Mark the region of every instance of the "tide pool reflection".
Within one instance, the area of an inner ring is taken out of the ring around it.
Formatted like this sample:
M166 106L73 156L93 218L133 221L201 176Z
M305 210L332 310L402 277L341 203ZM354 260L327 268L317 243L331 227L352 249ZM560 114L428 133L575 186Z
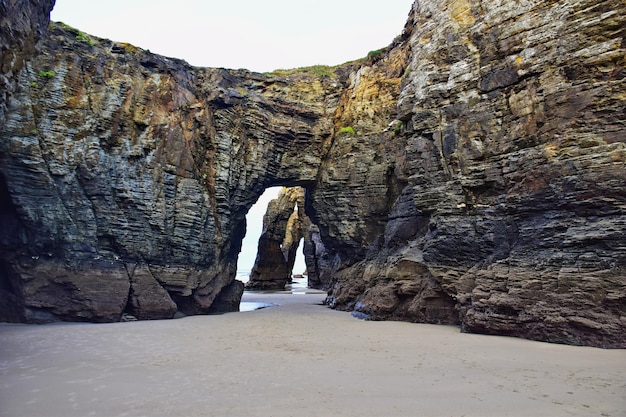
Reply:
M277 305L270 303L258 302L242 301L241 303L240 301L239 311L241 312L252 311L270 307L273 307Z

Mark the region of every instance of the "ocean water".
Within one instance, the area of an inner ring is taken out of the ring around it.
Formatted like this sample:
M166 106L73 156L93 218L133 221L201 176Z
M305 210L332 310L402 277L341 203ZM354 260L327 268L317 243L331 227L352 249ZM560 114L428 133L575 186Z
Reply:
M319 292L318 290L310 289L308 287L308 280L307 276L299 276L297 277L292 277L292 283L287 284L284 289L280 290L258 291L254 291L254 293L271 294L306 294L314 292L315 293ZM277 305L270 302L256 301L245 301L245 293L244 296L244 301L240 301L240 312L251 311L275 306ZM250 271L237 271L236 279L245 283L249 281L249 277Z
M278 290L266 291L272 293L281 293L302 294L307 293L309 289L308 286L308 277L305 275L300 275L296 276L292 276L292 283L288 283L283 290ZM250 271L237 271L236 279L246 284L249 280Z
M249 280L250 271L237 271L236 275L236 279L244 283L244 284L248 282Z

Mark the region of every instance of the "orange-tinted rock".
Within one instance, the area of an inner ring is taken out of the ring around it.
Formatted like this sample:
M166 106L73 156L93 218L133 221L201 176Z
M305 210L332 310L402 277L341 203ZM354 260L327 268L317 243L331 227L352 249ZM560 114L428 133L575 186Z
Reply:
M423 0L415 3L404 31L389 47L368 59L318 71L309 68L261 75L242 70L194 68L179 60L161 57L135 47L92 37L89 43L76 38L76 30L54 25L37 55L33 43L11 40L3 29L0 42L24 59L3 73L3 122L0 132L0 202L4 230L0 246L2 307L12 319L114 320L124 312L141 311L147 317L171 314L175 307L186 315L231 308L241 289L234 282L236 260L245 230L245 213L266 187L278 185L306 187L305 212L312 223L305 254L320 287L332 286L328 303L362 317L460 324L464 331L511 335L555 342L611 347L626 347L624 314L626 302L626 154L624 118L624 4L614 0L491 2ZM127 265L144 265L150 273L131 278Z

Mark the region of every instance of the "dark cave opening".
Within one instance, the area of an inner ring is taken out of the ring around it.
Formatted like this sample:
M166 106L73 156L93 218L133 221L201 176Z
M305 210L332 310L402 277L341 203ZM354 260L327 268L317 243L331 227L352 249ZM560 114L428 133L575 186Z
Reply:
M6 179L4 175L0 172L0 229L2 232L0 235L0 251L14 250L22 244L21 236L23 228L19 219L17 209L10 197L10 193Z
M2 311L2 319L11 322L20 322L22 318L19 297L17 297L17 289L14 283L19 280L9 260L14 256L10 253L14 252L23 245L23 241L22 237L23 229L16 207L10 197L8 185L4 175L0 172L0 253L2 256L0 259L0 308Z
M3 255L0 264L0 290L14 294L14 289L10 279L14 271L7 260L8 256L8 252L15 252L22 244L21 234L23 230L16 207L11 199L7 182L4 175L0 172L0 229L3 233L0 233L0 252Z

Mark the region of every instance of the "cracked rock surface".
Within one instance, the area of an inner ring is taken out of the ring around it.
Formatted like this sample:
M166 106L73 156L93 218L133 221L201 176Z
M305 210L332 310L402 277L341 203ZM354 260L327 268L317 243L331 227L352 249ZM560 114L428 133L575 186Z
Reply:
M311 223L306 265L329 291L327 304L364 318L459 324L463 331L517 336L552 342L626 348L626 150L624 56L624 2L612 0L509 1L425 0L414 3L403 32L377 56L319 71L304 69L262 74L247 71L192 67L182 60L158 56L131 45L92 37L56 23L47 30L50 2L1 2L2 94L0 137L0 297L4 320L37 322L55 320L117 321L125 313L143 319L236 310L243 286L233 279L245 226L245 213L268 186L304 187L304 210Z

